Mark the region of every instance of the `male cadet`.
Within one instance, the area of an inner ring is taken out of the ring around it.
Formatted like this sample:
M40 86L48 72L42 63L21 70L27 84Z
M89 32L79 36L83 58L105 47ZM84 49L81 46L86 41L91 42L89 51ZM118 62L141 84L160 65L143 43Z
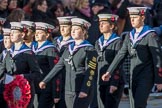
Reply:
M26 30L25 36L24 39L25 44L29 47L32 48L34 35L35 35L35 26L34 22L30 21L21 21L21 23L24 27Z
M162 61L161 50L157 35L156 34L154 30L153 30L148 26L144 24L145 15L146 9L145 7L131 7L129 8L128 8L133 29L126 37L124 41L123 45L121 49L118 53L109 67L107 71L102 77L103 81L109 80L109 79L111 75L117 67L122 62L125 57L129 54L131 57L130 81L130 86L132 93L133 99L132 103L132 107L139 108L146 108L147 104L147 100L150 92L155 82L157 85L158 90L162 90Z
M109 81L104 81L102 80L102 76L110 65L117 54L117 53L121 47L122 39L116 34L118 29L117 26L117 24L118 16L113 14L98 14L99 20L99 27L100 31L102 34L98 40L96 42L95 47L97 51L98 55L97 63L98 61L97 67L98 71L97 69L98 74L97 78L98 94L97 92L98 98L98 107L101 108L118 108L121 97L123 92L124 84L123 76L120 71L122 70L119 68L116 69L111 78Z
M11 30L7 28L3 28L3 37L4 41L3 39L4 47L7 49L3 50L3 51L0 56L0 61L2 62L6 56L7 55L7 51L9 51L12 45L12 43L10 37L10 32ZM3 83L3 79L4 78L0 79L0 104L2 108L7 108L7 106L6 102L3 97L4 84Z

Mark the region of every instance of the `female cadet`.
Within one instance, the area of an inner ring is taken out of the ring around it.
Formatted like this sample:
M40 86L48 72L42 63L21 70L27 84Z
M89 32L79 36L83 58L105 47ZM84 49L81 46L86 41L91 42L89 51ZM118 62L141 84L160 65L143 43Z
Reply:
M46 23L41 22L37 22L35 23L36 27L35 40L36 41L33 46L33 48L32 48L37 58L38 62L39 65L43 72L42 77L44 78L50 71L57 62L59 59L59 57L58 52L56 48L51 41L47 40L47 38L52 34L50 34L54 28L55 27ZM37 87L38 101L38 108L52 108L54 104L54 101L56 104L59 100L60 96L60 78L56 78L58 79L52 80L55 81L55 84L52 85L52 81L51 82L47 84L47 88L41 91L40 90L38 86L39 83L38 82L36 83L38 88ZM54 86L55 89L52 89L53 85ZM54 97L52 94L54 91Z
M5 49L5 51L4 49L0 56L1 63L2 61L3 63L3 61L7 54L7 51L9 51L12 45L11 39L10 36L10 31L12 31L8 28L4 28L2 29L3 31L3 41ZM4 86L3 82L3 78L1 79L0 80L0 103L2 108L7 108L7 105L5 100L4 99L3 94Z
M60 26L60 30L61 36L60 36L56 38L55 37L54 44L57 48L59 52L60 57L61 57L64 51L68 46L70 43L74 42L74 41L71 36L71 27L72 25L71 20L73 17L74 16L70 16L66 17L58 17L59 24ZM65 69L66 68L62 69L62 73L60 75L62 78L62 85L61 83L62 87L62 92L61 94L62 98L59 102L59 103L55 105L55 106L62 108L63 108L67 105L65 105L64 94L65 78Z
M34 44L33 39L34 41L35 30L35 26L34 22L30 21L21 21L21 23L26 29L26 33L24 38L24 42L28 47L32 48L33 44Z
M7 54L7 51L11 51L11 48L12 44L10 35L11 29L7 28L3 28L3 43L5 48L2 53L2 54L1 58L2 56L1 61L3 61Z
M11 51L8 52L1 66L0 67L0 76L5 72L10 75L14 76L14 78L20 77L24 82L26 78L30 84L28 85L28 83L22 83L14 81L15 83L19 83L18 89L13 83L12 87L15 87L11 93L11 95L13 95L13 101L12 98L6 97L9 100L6 100L10 108L11 107L20 106L20 107L24 106L26 108L31 108L33 107L34 91L33 81L38 77L40 77L41 72L34 54L31 49L24 44L23 41L24 36L25 32L21 23L17 22L11 22L11 41L12 41L14 45L11 47ZM23 89L21 87L24 86L29 87L31 92L30 95L29 94L27 98L26 95L19 95L23 93L25 89L26 92L27 88ZM23 99L26 99L24 103L24 100L20 97L23 97ZM15 100L17 103L15 105ZM10 106L14 104L15 106ZM29 104L28 102L29 100ZM13 94L12 93L13 91ZM30 87L29 86L30 85Z
M71 35L75 42L74 42L69 45L68 49L65 50L61 58L57 64L51 71L44 79L39 85L41 89L45 88L46 83L52 79L52 77L56 76L61 70L65 66L66 71L65 86L65 99L67 107L68 108L88 108L89 105L92 99L93 91L93 82L96 66L96 56L92 54L94 54L93 47L89 42L85 40L87 37L87 30L90 24L86 21L82 19L78 18L74 18L73 20L72 18L72 28Z
M67 47L70 43L74 41L71 36L71 24L72 26L71 21L72 17L68 16L70 17L58 17L60 28L60 30L61 36L60 36L57 38L55 43L53 44L56 46L60 53L60 57L62 55L65 49L66 47L67 49Z
M132 25L134 28L125 39L123 45L121 49L118 53L109 67L106 74L105 73L102 77L103 80L109 80L110 76L110 74L112 74L116 68L127 55L128 53L131 57L131 64L130 75L131 73L130 85L134 101L134 104L135 108L146 108L148 96L155 82L157 85L158 90L162 90L162 68L161 63L162 59L160 54L161 52L160 44L159 44L157 36L153 30L148 26L144 25L144 21L145 17L144 16L146 8L144 7L132 7L128 8Z
M116 70L113 76L110 80L111 81L105 82L101 79L102 74L103 75L107 68L111 63L121 46L121 38L115 33L117 30L117 22L118 16L111 14L100 14L98 15L99 19L99 27L100 31L103 35L96 41L96 43L95 47L98 53L98 75L98 83L97 83L99 87L98 88L99 92L97 93L98 97L98 107L101 108L118 108L118 107L124 86L122 75L120 75L119 69Z

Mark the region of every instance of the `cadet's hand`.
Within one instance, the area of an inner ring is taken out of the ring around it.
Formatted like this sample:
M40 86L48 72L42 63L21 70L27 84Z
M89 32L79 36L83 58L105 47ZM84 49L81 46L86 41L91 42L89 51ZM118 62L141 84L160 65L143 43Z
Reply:
M87 94L83 92L80 92L79 94L79 98L83 98L87 97Z
M61 98L54 98L54 103L58 103L60 99Z
M111 76L109 72L106 72L106 73L102 75L102 80L105 81L110 81L108 80L112 77Z
M111 84L109 92L112 93L114 93L117 89L117 87L112 85Z
M40 81L39 86L41 89L45 89L46 87L46 86L45 82L41 82Z
M157 85L157 89L158 91L162 91L162 84L157 84L156 87Z

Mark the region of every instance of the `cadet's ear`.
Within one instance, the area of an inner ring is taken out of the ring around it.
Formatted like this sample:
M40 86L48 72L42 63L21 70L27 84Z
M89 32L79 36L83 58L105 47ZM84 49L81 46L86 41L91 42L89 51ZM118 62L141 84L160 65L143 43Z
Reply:
M141 16L142 18L143 23L145 19L145 16L144 15Z
M115 27L115 25L113 24L111 24L110 28L112 31Z
M21 36L23 40L25 36L25 33L24 32L20 33L23 35Z
M50 35L50 33L46 33L46 39L48 39Z

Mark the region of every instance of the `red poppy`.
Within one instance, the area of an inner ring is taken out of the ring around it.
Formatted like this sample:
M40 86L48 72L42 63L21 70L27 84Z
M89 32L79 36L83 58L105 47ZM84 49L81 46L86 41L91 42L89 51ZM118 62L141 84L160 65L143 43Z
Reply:
M115 21L115 17L113 15L111 18L112 23L113 22Z
M52 30L48 28L48 32L51 33L52 31Z
M141 15L144 15L145 13L145 11L143 10L141 10Z

